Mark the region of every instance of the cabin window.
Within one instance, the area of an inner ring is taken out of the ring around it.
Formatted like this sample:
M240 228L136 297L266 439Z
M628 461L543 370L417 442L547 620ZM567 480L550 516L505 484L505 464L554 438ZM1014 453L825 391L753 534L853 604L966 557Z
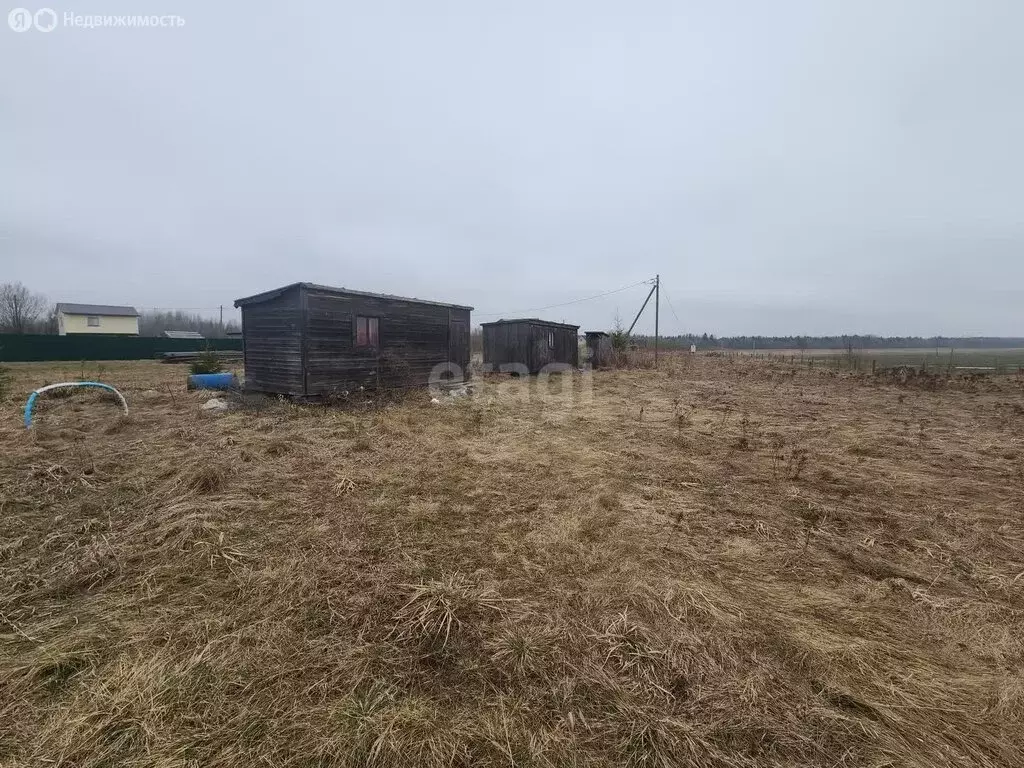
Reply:
M100 327L100 318L97 316L87 316L87 327Z
M374 348L379 347L379 318L362 316L357 316L355 325L356 331L356 347L361 347Z
M553 331L548 331L548 345L549 349L554 349L555 345L555 335Z

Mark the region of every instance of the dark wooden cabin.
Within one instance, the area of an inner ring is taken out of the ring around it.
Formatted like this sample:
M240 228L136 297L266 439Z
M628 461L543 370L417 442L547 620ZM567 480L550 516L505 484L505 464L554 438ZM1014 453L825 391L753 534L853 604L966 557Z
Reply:
M470 315L472 307L329 287L308 283L297 283L234 301L234 307L241 307L244 346L245 390L311 398L365 388L425 386L436 366L450 363L453 380L468 378L470 358Z
M483 323L483 363L500 372L502 366L524 366L526 371L531 374L539 373L547 364L560 363L577 367L579 361L578 326L535 319L514 319Z
M586 345L588 350L588 356L590 364L593 369L597 369L608 366L611 362L612 352L612 347L610 335L606 332L602 331L585 332Z

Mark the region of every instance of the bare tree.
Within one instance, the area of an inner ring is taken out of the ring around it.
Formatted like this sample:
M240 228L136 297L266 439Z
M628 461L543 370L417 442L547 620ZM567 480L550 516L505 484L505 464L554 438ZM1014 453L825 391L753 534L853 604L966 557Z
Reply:
M27 333L33 329L47 309L47 301L43 295L34 293L25 286L20 283L7 283L0 285L0 328L7 332L16 333Z
M50 335L55 335L59 333L59 318L56 304L50 304L47 308L44 316L37 324L35 332Z

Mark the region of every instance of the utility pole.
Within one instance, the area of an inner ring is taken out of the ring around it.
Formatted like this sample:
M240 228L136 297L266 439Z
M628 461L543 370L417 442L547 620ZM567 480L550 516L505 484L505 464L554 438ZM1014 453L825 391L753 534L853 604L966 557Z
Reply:
M660 295L660 275L656 275L653 285L644 302L629 328L626 332L626 337L630 336L640 318L653 295L655 299L655 335L654 348L655 366L657 367L658 357L659 335Z
M660 303L660 274L655 277L655 332L654 349L655 367L657 367L658 362L659 340L659 325Z
M219 309L220 311L220 323L219 321L221 335L224 331L223 312L223 305L220 305Z
M634 328L640 318L650 299L655 293L657 289L657 283L651 289L644 302L629 328L626 332L627 336L631 335Z

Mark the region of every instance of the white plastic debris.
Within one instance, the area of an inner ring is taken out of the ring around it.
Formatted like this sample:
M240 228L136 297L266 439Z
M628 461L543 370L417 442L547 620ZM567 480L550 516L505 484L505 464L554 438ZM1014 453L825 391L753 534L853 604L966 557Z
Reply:
M435 405L436 405L440 404L440 400L438 398L434 397L435 398L431 398L431 403Z
M205 411L218 412L226 411L229 407L227 401L219 398L213 398L208 400L201 406L201 410Z

